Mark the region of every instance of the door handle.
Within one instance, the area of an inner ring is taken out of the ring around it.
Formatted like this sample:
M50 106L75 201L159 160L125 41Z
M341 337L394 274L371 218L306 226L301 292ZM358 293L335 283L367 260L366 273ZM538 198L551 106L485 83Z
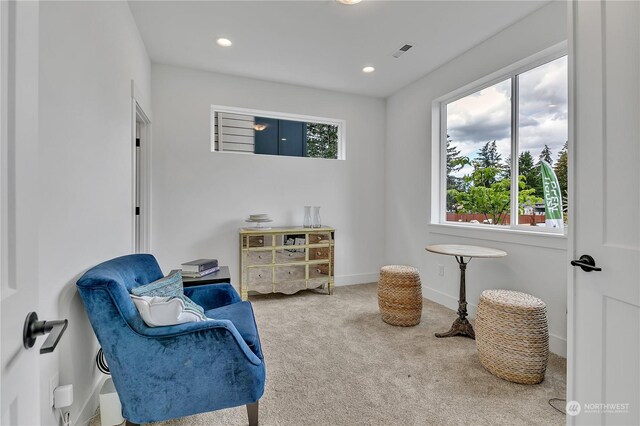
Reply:
M36 312L30 312L26 317L23 330L23 343L26 350L34 346L37 337L42 335L49 334L43 345L40 349L40 354L49 353L54 351L68 325L68 319L51 321L39 321Z
M595 259L589 255L584 254L577 260L573 260L570 262L572 266L577 266L581 267L583 271L587 272L596 271L602 271L601 267L596 267Z

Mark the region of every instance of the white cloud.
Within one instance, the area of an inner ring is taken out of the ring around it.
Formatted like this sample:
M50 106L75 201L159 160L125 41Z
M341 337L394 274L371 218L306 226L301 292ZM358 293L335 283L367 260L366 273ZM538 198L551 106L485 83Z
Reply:
M447 107L447 131L454 142L486 143L488 141L510 138L510 82L507 80L451 103Z
M552 151L554 161L568 137L567 66L567 58L563 57L519 75L519 152L529 150L536 159L546 143ZM495 140L504 161L509 157L511 132L510 79L502 82L449 104L447 108L447 130L454 146L458 147L463 155L473 158L477 152L486 142Z

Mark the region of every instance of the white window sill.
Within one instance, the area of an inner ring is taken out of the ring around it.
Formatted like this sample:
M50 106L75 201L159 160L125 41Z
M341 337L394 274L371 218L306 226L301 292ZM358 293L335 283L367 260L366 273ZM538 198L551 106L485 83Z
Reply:
M263 157L281 158L288 159L296 159L319 160L344 161L347 158L329 158L313 157L291 156L281 155L261 154L257 154L253 152L248 151L244 152L240 151L220 151L216 149L212 149L211 152L217 154L233 155L237 154L242 155L249 155Z
M528 231L524 229L503 228L487 225L473 225L453 224L433 223L428 226L429 233L434 234L446 235L472 239L504 242L508 243L543 247L552 249L563 250L567 250L567 235L541 231Z

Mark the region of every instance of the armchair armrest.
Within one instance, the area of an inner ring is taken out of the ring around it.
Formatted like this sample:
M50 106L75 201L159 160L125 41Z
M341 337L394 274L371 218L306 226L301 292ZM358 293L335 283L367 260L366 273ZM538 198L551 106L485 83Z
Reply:
M155 339L174 339L195 338L197 341L199 335L201 339L207 336L218 336L231 335L237 346L251 364L259 365L263 362L248 346L232 322L228 320L215 320L211 319L206 321L185 323L172 326L156 327L147 327L143 330L137 330L138 334L144 337Z
M216 284L211 284L184 288L184 294L196 303L201 306L206 310L208 310L242 301L240 297L231 284L227 283L218 283Z

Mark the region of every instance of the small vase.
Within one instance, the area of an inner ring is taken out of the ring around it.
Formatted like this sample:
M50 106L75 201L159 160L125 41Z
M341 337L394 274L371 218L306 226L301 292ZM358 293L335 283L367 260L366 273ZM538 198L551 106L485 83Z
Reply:
M314 206L313 209L313 214L312 227L315 228L320 228L321 226L320 207L321 206Z
M312 226L311 207L312 206L304 206L304 219L303 226L306 228L311 228Z

